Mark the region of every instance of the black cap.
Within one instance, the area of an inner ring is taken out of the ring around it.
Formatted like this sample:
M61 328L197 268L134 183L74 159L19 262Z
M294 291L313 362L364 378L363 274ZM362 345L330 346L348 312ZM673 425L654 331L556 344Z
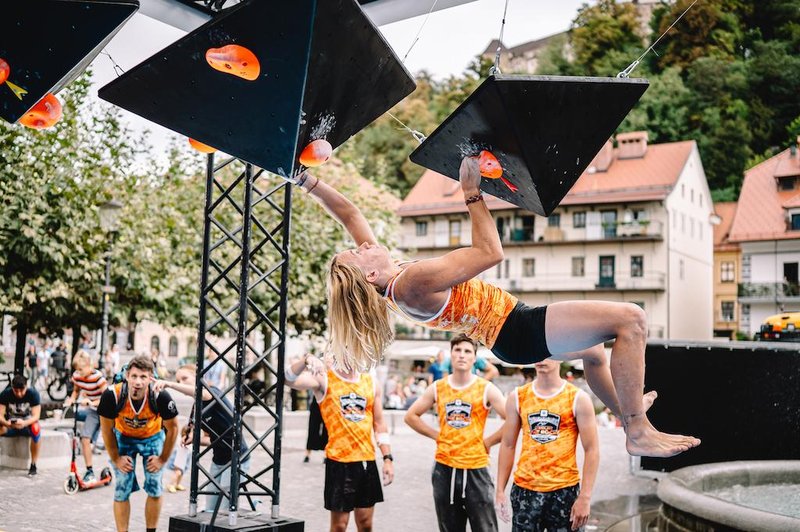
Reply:
M30 0L12 1L3 2L0 18L0 58L8 64L10 71L7 81L0 86L0 117L9 122L15 122L48 93L56 93L77 77L105 46L131 16L138 10L139 0Z
M492 195L543 216L549 216L649 86L647 80L637 79L543 76L490 76L410 155L411 161L457 180L463 156L478 155L483 150L491 151L503 167L503 179L482 179L481 189Z
M414 81L355 0L315 0L265 1L256 0L241 3L219 13L215 18L150 58L100 90L100 97L163 126L273 172L286 176L299 167L298 157L308 142L323 138L335 148L378 117L415 89ZM256 79L250 80L217 71L206 60L206 51L234 44L246 48L259 61L260 71Z

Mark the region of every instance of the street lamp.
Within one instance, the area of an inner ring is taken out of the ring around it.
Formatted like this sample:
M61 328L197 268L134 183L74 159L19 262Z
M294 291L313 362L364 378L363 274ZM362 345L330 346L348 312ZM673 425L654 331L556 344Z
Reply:
M103 368L103 358L106 350L109 315L109 302L110 294L114 293L115 289L110 284L111 253L118 228L119 215L123 205L119 201L112 199L99 207L99 216L101 229L108 235L108 247L106 253L105 276L105 283L102 288L103 300L102 319L101 340L98 361L98 366L101 371Z

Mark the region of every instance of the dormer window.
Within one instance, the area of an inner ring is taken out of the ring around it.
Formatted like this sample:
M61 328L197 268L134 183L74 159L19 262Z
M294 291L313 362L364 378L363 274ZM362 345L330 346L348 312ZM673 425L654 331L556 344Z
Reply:
M787 177L785 178L778 179L779 183L779 189L782 191L789 191L795 189L795 185L796 177Z
M793 213L792 215L791 213L790 226L790 230L791 230L795 231L800 230L800 213Z

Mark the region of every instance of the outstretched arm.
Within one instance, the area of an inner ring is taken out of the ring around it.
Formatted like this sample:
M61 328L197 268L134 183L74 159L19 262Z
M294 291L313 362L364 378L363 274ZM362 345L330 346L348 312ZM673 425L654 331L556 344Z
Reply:
M286 366L285 373L285 382L288 387L298 390L311 390L314 394L319 402L324 395L327 385L327 375L325 370L324 363L317 358L310 354L306 354L300 359Z
M408 267L403 279L404 291L410 297L444 291L453 286L469 280L486 270L500 263L504 258L502 246L494 220L484 201L480 200L467 204L472 229L472 242L470 247L460 248L438 258L418 262ZM477 161L473 158L467 157L462 160L460 171L460 181L465 200L480 195L480 175Z
M337 190L307 172L298 178L299 185L325 209L331 217L341 224L350 235L357 246L363 243L378 244L377 240L368 222L359 209L347 198Z

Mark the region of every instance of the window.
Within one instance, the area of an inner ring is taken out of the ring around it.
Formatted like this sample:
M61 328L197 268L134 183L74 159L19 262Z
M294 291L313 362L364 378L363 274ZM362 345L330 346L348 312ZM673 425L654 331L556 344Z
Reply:
M599 276L598 287L615 287L615 256L599 256Z
M573 213L573 228L584 228L586 225L586 212L582 211Z
M523 261L523 277L535 277L535 258L524 258Z
M601 211L601 219L603 231L604 238L615 238L617 235L617 214L616 210L609 210L607 211Z
M150 345L151 351L156 350L160 351L160 338L157 336L152 336L151 339Z
M631 256L631 277L643 277L643 273L644 269L643 263L644 257L642 256Z
M685 213L681 213L681 232L685 234L686 232L686 217Z
M556 213L552 214L548 217L548 227L560 227L560 214Z
M427 235L428 223L425 221L420 221L416 222L416 236L419 237L425 236Z
M734 301L721 301L721 321L726 322L732 322L735 320L734 311Z
M721 282L735 282L735 269L734 262L726 261L721 263L720 278Z
M685 276L685 269L684 260L680 258L679 263L679 278L680 280L684 280Z
M800 214L792 214L791 217L791 230L800 230Z
M171 336L169 340L169 348L168 353L170 357L177 357L178 355L178 340L176 336Z
M497 265L496 270L496 279L506 278L510 277L509 276L509 259L505 259L505 260Z
M690 190L690 199L691 203L694 203L694 192L693 188L691 189Z
M572 257L572 277L585 277L585 257Z
M785 191L788 190L793 190L794 188L794 180L793 178L790 178L786 179L781 179L780 182L780 189Z
M449 242L451 246L459 246L461 242L461 220L450 220L449 225Z

